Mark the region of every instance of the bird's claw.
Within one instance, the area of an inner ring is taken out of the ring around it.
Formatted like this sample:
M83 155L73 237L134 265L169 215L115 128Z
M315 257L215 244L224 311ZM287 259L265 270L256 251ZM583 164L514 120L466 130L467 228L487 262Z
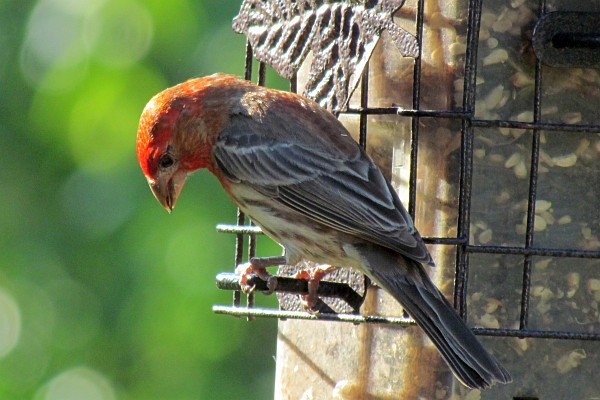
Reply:
M239 282L242 291L246 294L252 294L257 286L249 284L250 279L255 276L266 282L268 290L262 292L268 295L273 293L277 287L277 278L269 274L266 268L268 266L279 265L285 262L285 257L266 257L264 258L253 258L248 262L241 264L235 269L235 273L241 276Z
M320 265L316 267L302 270L294 274L294 278L307 280L308 288L308 294L302 295L300 296L305 309L307 311L311 313L317 313L315 309L319 302L318 290L320 281L328 274L338 268L337 267L326 265Z

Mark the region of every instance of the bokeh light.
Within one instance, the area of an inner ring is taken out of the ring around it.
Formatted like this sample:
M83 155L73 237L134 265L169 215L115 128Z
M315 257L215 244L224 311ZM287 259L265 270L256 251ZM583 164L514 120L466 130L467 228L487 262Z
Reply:
M83 31L86 15L93 13L104 0L91 0L83 1L78 4L69 0L40 0L30 14L24 42L21 49L20 66L24 76L30 84L40 90L58 91L73 87L85 76L87 65L87 53L83 38ZM53 79L49 80L43 79L53 71Z
M124 68L132 65L144 57L149 49L153 34L153 21L151 16L143 5L133 0L113 0L107 2L94 13L89 13L86 17L83 31L85 42L92 57L101 64L117 68Z
M34 400L114 400L117 398L114 390L110 382L102 375L98 372L86 367L76 367L61 373L49 381L35 396Z
M16 302L10 294L0 288L0 358L2 358L12 351L19 341L21 330L21 312Z

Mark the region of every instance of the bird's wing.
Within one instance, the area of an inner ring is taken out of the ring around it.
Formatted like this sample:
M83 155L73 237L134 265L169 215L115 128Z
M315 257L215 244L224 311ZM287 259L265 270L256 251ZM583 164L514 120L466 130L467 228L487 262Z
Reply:
M227 178L236 182L242 182L276 201L324 225L394 250L421 263L433 265L431 257L396 193L372 161L341 125L335 127L343 134L333 135L323 131L323 136L317 136L310 130L319 128L314 121L295 121L287 117L288 124L283 131L273 132L270 123L261 123L244 115L234 115L228 127L222 132L213 147L213 159Z

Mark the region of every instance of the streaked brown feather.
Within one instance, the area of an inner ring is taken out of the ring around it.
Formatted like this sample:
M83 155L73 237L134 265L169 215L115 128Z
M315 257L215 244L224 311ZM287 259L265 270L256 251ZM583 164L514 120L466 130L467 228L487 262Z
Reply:
M396 194L373 162L353 139L340 122L307 100L289 102L287 93L269 91L267 99L262 98L259 106L246 101L238 115L232 115L228 127L222 131L213 147L213 159L228 180L248 185L283 205L306 216L319 223L357 237L387 247L423 264L433 264L432 259L415 229L412 221ZM252 115L258 112L261 118Z

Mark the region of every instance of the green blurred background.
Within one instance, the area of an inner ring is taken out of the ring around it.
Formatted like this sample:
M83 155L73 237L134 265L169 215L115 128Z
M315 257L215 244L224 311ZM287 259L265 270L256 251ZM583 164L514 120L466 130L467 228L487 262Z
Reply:
M215 224L235 222L235 209L212 176L203 170L189 180L172 215L168 215L152 196L135 159L135 138L139 114L152 95L187 78L221 71L243 75L245 40L229 28L242 2L235 0L65 0L0 1L0 147L2 155L0 206L0 398L48 400L177 399L271 399L274 383L276 322L270 319L250 322L211 313L212 304L230 304L231 293L218 291L213 283L216 272L233 269L234 237L216 233ZM265 238L259 244L260 253L273 255L279 249ZM285 83L270 72L267 85L281 87Z

